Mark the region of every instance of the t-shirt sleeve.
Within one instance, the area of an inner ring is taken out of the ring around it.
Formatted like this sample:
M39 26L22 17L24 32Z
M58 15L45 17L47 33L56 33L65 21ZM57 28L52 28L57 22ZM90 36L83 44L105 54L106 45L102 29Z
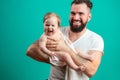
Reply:
M95 37L92 43L92 45L90 49L91 50L97 50L103 52L104 52L104 42L102 37L100 36L99 35L96 39Z

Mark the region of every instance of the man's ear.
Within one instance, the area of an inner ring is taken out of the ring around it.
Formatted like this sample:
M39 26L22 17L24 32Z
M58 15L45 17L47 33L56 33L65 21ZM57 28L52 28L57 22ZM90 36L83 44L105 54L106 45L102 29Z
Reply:
M89 13L88 22L90 21L92 16L91 13Z
M88 23L91 19L90 17L88 20Z

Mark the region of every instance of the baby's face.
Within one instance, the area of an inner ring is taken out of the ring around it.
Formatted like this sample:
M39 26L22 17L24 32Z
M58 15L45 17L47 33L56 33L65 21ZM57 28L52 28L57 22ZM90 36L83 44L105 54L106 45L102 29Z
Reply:
M54 16L52 17L51 17L45 20L44 25L44 30L46 35L50 36L57 32L58 26L58 21L56 17Z

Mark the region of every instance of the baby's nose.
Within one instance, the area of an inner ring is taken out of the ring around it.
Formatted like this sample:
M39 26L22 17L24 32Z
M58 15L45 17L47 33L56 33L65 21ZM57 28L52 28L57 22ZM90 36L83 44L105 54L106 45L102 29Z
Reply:
M47 27L50 28L52 28L52 26Z

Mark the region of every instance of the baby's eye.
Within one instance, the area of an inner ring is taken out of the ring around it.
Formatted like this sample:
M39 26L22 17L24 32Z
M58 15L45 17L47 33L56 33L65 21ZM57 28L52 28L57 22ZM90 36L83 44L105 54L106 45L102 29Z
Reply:
M44 25L47 26L51 26L48 24Z
M52 25L53 28L55 25Z

